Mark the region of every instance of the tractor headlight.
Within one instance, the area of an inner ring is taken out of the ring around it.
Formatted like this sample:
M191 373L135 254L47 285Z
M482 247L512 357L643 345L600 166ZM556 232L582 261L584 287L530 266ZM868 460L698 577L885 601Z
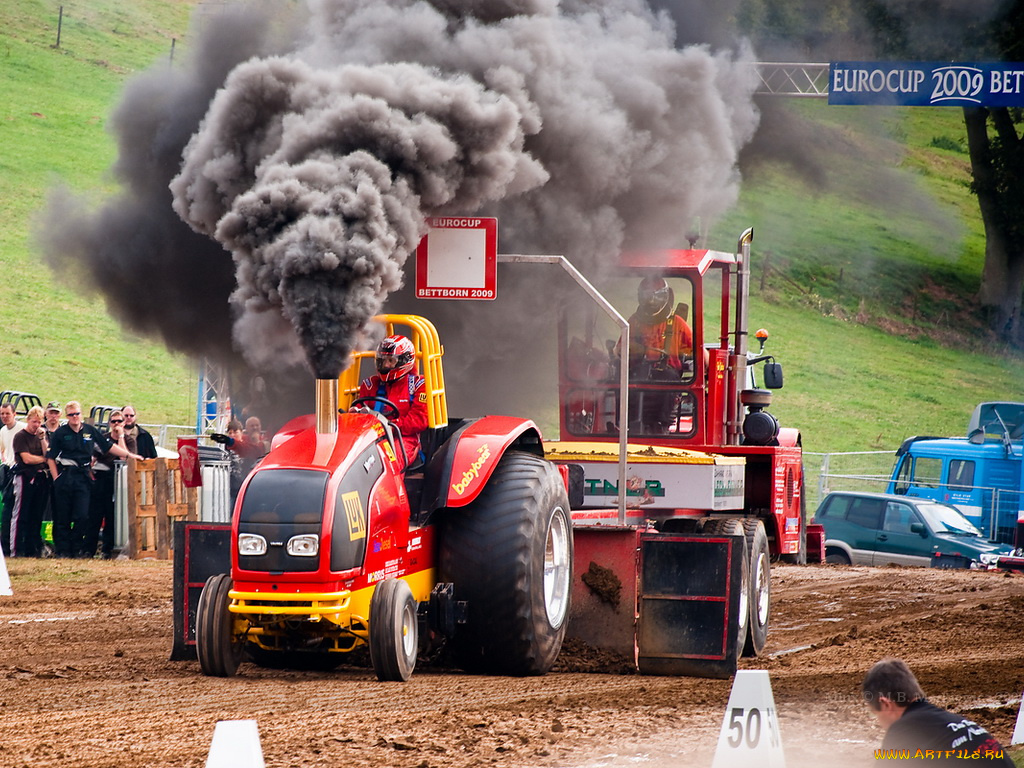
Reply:
M256 534L247 533L243 533L238 535L238 549L239 555L252 556L264 555L267 551L267 542L264 537Z
M287 544L286 550L289 555L296 556L312 557L318 555L319 545L319 538L317 534L306 534L292 537Z

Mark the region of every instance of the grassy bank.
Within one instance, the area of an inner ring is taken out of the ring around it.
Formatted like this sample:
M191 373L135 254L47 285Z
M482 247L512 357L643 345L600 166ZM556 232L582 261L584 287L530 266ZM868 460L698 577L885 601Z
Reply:
M3 150L0 154L0 208L6 212L0 230L0 258L4 267L5 300L0 315L5 332L5 363L0 378L0 388L35 392L45 400L78 398L84 404L136 402L145 421L194 422L195 374L187 360L168 353L161 344L131 334L114 321L104 302L81 293L76 284L60 282L42 262L32 242L33 219L44 204L48 191L58 183L98 200L111 193L114 183L107 173L115 157L115 145L104 126L127 78L170 52L171 40L185 31L192 2L156 0L127 4L109 0L58 3L50 0L20 0L0 7L0 24L5 31L0 46L0 60L4 69ZM57 48L58 18L63 5L64 16Z

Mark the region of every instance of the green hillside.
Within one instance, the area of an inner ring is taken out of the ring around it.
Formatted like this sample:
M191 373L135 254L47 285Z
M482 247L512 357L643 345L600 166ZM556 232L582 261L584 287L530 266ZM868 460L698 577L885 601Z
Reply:
M812 184L783 164L760 169L745 183L739 205L715 231L716 237L732 236L747 224L755 227L752 279L752 328L763 324L773 333L769 348L785 364L786 384L772 408L783 422L802 428L805 448L814 452L894 449L904 437L916 434L962 435L973 406L981 400L1021 398L1022 356L990 339L973 304L984 256L984 237L976 200L969 192L970 180L961 111L955 108L851 108L804 100L785 105L809 124L813 144L801 162L815 159L823 177ZM724 238L719 247L732 247Z
M154 0L126 3L115 0L20 0L0 5L0 24L4 30L0 49L3 83L0 164L0 207L5 213L0 232L0 257L5 267L5 297L2 312L6 352L0 388L33 392L45 399L80 399L83 405L137 403L143 422L194 423L195 377L188 362L168 353L163 346L125 332L100 300L83 296L74 284L58 282L32 246L33 216L42 208L48 192L59 182L80 193L102 198L114 189L107 172L115 156L115 146L104 125L126 79L171 52L172 39L185 31L193 2ZM60 7L64 9L60 46L56 46Z
M883 109L830 107L822 101L792 100L783 105L808 131L807 153L788 164L763 165L745 179L739 205L711 232L711 246L731 250L741 229L755 226L752 323L772 332L768 348L785 366L786 384L772 408L785 424L801 427L809 451L892 449L908 434L961 434L974 403L984 399L1020 399L1021 357L989 340L970 302L977 287L985 245L975 199L971 196L959 109ZM136 401L146 421L188 423L194 419L195 376L188 362L165 351L160 343L124 332L101 301L81 295L74 283L57 283L32 246L32 218L57 182L99 199L111 193L114 182L107 174L116 153L104 126L121 89L131 74L170 57L174 38L182 51L193 0L65 1L60 46L56 47L59 0L20 0L0 5L3 30L3 149L0 153L0 204L5 212L0 238L8 297L1 308L7 347L0 388L38 392L44 399L78 397L85 405ZM814 165L813 182L794 169Z

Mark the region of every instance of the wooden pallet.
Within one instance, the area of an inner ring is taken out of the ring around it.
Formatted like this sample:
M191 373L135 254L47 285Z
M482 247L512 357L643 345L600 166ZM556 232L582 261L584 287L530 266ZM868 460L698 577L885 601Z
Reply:
M128 534L126 544L126 552L131 559L171 559L173 555L173 520L197 521L197 503L198 489L185 487L182 481L178 459L157 458L144 460L128 459L127 467Z

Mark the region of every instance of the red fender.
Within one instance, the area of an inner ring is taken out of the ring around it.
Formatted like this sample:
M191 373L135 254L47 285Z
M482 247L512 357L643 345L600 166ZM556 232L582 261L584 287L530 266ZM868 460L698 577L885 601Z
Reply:
M532 432L537 446L541 446L540 430L532 420L503 416L485 416L468 425L459 436L454 452L447 487L441 489L442 506L455 507L465 506L475 499L487 482L494 469L506 450L525 435Z

